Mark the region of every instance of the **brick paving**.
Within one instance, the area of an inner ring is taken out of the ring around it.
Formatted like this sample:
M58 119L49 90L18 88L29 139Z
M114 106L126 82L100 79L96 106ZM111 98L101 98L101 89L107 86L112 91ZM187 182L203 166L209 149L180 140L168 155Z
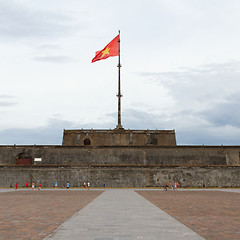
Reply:
M55 190L51 191L35 190L22 191L16 190L18 191L0 193L0 240L29 239L39 240L44 238L64 222L98 196L103 192L101 191L93 191Z
M136 191L142 196L179 221L206 239L228 240L226 239L236 240L240 240L240 194L238 193L215 191ZM175 226L170 226L168 227L172 228Z

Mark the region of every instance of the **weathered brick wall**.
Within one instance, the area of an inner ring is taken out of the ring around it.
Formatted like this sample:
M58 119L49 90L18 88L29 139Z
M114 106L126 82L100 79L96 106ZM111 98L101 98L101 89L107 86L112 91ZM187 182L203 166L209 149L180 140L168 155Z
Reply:
M92 146L142 146L146 145L165 146L176 146L176 139L174 130L129 130L121 129L105 130L84 129L80 130L64 130L63 139L62 145L67 146L82 146L86 145L84 140L88 139L87 143Z
M69 180L72 186L81 186L83 182L87 180L91 181L93 186L100 186L104 183L112 187L140 187L164 185L168 181L177 181L182 185L186 185L187 181L193 186L200 186L204 180L206 186L239 186L240 182L240 169L239 158L240 146L192 146L152 147L148 146L138 147L104 147L82 146L78 147L62 146L37 146L0 146L0 187L9 187L17 182L20 186L25 184L26 181L40 183L48 187L52 187L56 179L62 187ZM36 158L41 158L43 162L39 162L29 166L16 166L16 158L18 155Z
M16 158L19 154L24 153L34 158L42 158L41 164L142 164L149 165L147 164L170 165L196 165L239 165L239 158L240 146L232 146L234 147L226 146L188 146L154 147L147 146L139 147L103 147L81 146L77 147L63 146L0 146L0 165L5 164L16 164Z
M5 164L16 164L16 158L19 154L24 153L34 158L42 158L41 164L144 164L173 165L227 165L239 165L239 157L240 147L235 146L233 147L220 147L186 146L164 147L101 147L83 146L79 147L57 146L0 146L0 165Z
M0 187L6 187L15 186L15 182L20 186L25 186L26 181L33 182L37 185L41 183L43 187L53 187L57 179L59 187L66 187L67 180L72 187L83 187L83 181L90 181L92 187L102 187L105 182L107 187L159 187L170 181L172 182L176 181L183 187L189 183L192 186L202 186L203 182L208 187L240 187L240 166L232 167L163 167L129 167L117 166L113 167L89 166L60 166L56 167L50 166L33 166L29 167L17 166L0 166Z

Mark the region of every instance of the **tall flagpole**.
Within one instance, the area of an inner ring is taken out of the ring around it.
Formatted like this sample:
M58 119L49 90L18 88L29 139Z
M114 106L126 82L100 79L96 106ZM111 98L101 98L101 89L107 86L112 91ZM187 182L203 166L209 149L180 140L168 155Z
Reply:
M119 31L119 37L118 44L119 42L118 54L119 52L118 56L119 54L118 69L118 96L117 94L118 100L118 123L117 128L120 129L118 128L123 128L121 124L121 97L122 97L121 93L121 89L120 74L121 65L120 62L120 29Z

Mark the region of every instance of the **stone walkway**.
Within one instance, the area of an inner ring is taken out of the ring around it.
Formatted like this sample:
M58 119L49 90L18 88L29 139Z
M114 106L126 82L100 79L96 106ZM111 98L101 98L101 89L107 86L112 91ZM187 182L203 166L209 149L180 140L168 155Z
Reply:
M63 224L49 236L44 240L69 239L100 240L132 240L136 239L155 240L163 239L166 240L188 240L199 240L203 238L161 210L153 204L145 199L134 191L133 190L111 189L104 192L84 208Z
M16 190L14 189L0 189L0 193L3 192L14 192Z

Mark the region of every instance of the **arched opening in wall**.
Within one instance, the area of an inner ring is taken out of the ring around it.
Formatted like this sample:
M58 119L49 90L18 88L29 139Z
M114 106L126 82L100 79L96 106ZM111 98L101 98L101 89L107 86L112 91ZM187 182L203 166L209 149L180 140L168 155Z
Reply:
M91 140L89 138L85 138L84 141L84 145L91 145Z
M25 152L18 154L16 157L16 164L19 165L31 165L33 164L33 160L32 156L28 153L23 153Z
M157 145L158 144L157 137L155 134L146 134L148 135L147 142L148 145Z

